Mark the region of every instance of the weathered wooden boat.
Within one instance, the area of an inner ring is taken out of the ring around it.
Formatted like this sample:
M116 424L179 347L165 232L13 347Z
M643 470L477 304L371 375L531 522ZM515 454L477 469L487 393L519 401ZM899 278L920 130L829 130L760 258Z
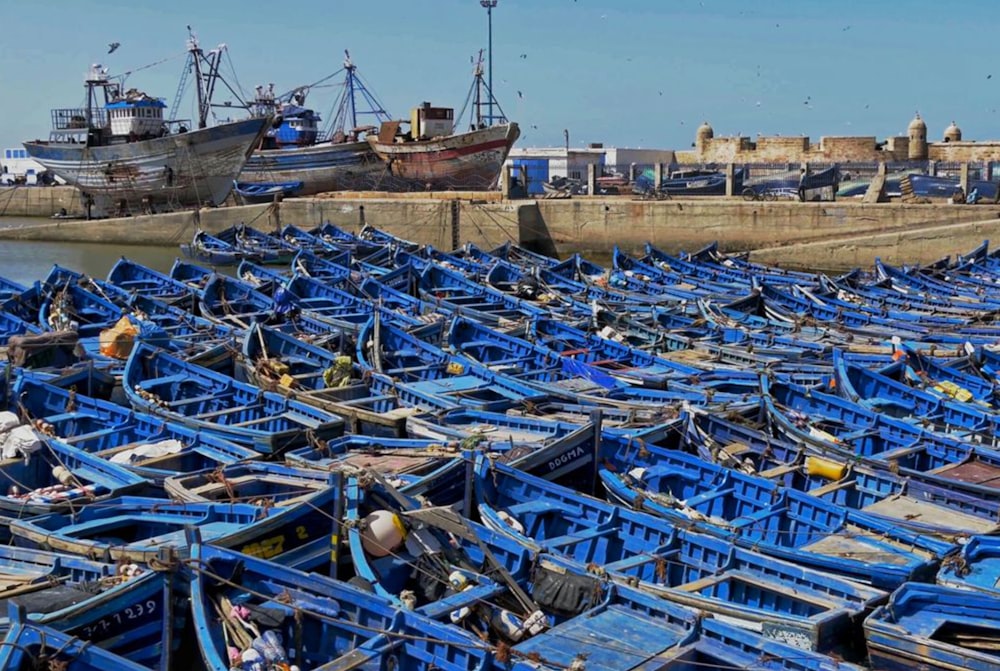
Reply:
M900 671L917 668L932 671L952 671L958 669L985 671L997 668L998 660L995 642L1000 632L996 623L1000 620L1000 600L995 595L954 589L938 585L908 583L899 588L890 598L889 602L872 613L865 621L865 636L872 666L877 670Z
M302 502L335 484L328 473L269 462L248 461L169 476L164 482L164 489L171 498L178 501L203 502L248 503L263 507L288 507Z
M476 469L476 487L480 514L487 527L511 536L537 553L556 555L596 574L707 613L803 650L838 651L856 656L863 651L850 649L850 641L860 633L860 618L887 595L882 591L742 548L736 547L722 539L690 531L649 514L617 506L544 481L508 466L478 459Z
M110 79L106 69L95 63L85 77L86 108L52 110L53 128L49 139L23 143L28 155L66 183L79 189L87 214L98 216L123 216L136 213L140 208L157 209L191 205L221 205L231 191L234 180L271 122L271 117L250 118L207 127L211 96L218 73L216 67L211 67L205 81L198 80L198 126L189 130L183 122L164 119L165 102L135 90L123 91L120 81ZM193 37L188 44L188 62L207 58ZM104 107L97 106L103 96Z
M132 493L140 493L148 486L145 478L119 465L79 450L64 442L46 435L33 424L25 423L13 433L9 431L4 437L4 455L0 462L0 515L7 517L29 516L76 508L86 503L106 501L114 497Z
M51 664L72 664L73 671L107 671L111 669L123 671L149 671L150 666L132 661L103 648L92 644L90 640L54 627L32 623L24 612L11 604L8 608L8 617L13 623L0 644L0 668L11 671L36 671L38 660L51 660ZM157 667L164 671L168 667Z
M706 618L700 622L700 636L696 642L674 652L670 661L660 668L664 671L696 671L700 669L764 669L776 671L861 671L865 668L823 654L805 651L712 618Z
M275 182L264 182L256 183L235 181L233 191L244 204L252 204L273 202L276 198L280 199L296 195L303 190L305 184L301 181Z
M464 479L467 468L458 442L410 438L378 437L359 435L347 435L316 446L296 449L284 454L287 464L317 471L335 471L352 474L374 471L405 493L415 496L419 495L439 505L450 504L462 499L465 490Z
M194 308L194 293L191 287L182 282L123 256L108 271L107 281L133 295L153 298L189 311Z
M253 448L263 453L276 453L306 444L313 440L325 440L343 433L343 419L319 408L266 391L188 362L140 342L135 346L126 365L123 377L123 388L130 403L138 410L160 416Z
M912 423L903 422L873 411L840 397L797 385L762 378L762 404L773 430L805 445L812 452L841 460L870 459L909 479L911 493L919 492L920 483L930 483L947 491L964 492L981 501L1000 502L1000 451L926 430Z
M400 121L383 122L378 136L370 134L366 138L373 150L387 167L388 176L379 179L379 185L385 182L394 190L488 190L496 181L509 150L520 134L517 123L503 123L467 132L428 139L413 139L398 142L396 136Z
M918 422L924 427L996 447L996 435L1000 426L1000 416L985 408L916 389L892 377L847 361L839 351L834 351L833 358L835 376L831 383L842 396L886 415ZM890 372L903 367L902 362L890 365Z
M43 422L48 432L72 448L94 455L132 471L158 486L169 476L260 457L260 453L232 442L144 413L136 413L125 407L78 393L74 390L56 386L35 377L23 375L14 383L14 401L19 411L35 422Z
M845 508L859 510L916 531L953 539L997 530L1000 523L1000 508L995 500L986 499L923 479L915 479L894 471L888 464L813 454L801 441L791 442L752 427L753 413L741 416L731 412L727 416L688 409L683 434L673 425L632 432L636 439L646 443L696 454L705 461L769 479L785 487L805 492Z
M181 243L180 248L182 253L185 257L214 266L224 266L235 265L246 256L246 251L237 249L234 245L204 231L199 229L195 233L190 243Z
M184 535L186 527L197 527L204 540L245 553L266 558L293 550L315 539L330 535L333 529L334 503L342 493L338 485L319 491L301 503L286 507L264 507L246 503L192 502L173 502L158 498L124 497L111 500L99 506L89 506L62 514L55 513L11 521L10 527L16 543L21 546L63 552L103 560L147 563L187 557L191 548Z
M467 671L473 669L500 671L502 664L493 662L493 647L453 627L442 625L412 611L399 609L385 599L361 591L348 584L201 543L194 543L192 553L191 603L194 626L205 667L211 671L229 671L232 665L230 650L244 651L261 648L277 661L304 669L340 669L365 668L392 660L396 668L417 671ZM515 659L508 662L515 671L539 668Z
M781 488L777 483L705 462L696 457L647 445L621 436L604 436L603 453L614 470L601 468L600 477L611 499L721 537L766 554L891 589L910 579L924 579L934 574L941 559L956 549L956 545L898 527L894 523L843 507L797 491Z
M502 410L528 402L535 403L545 399L547 395L534 387L495 372L485 366L463 357L449 355L412 332L407 332L393 325L373 319L362 328L358 336L357 361L362 370L382 373L393 378L393 386L419 394L433 395L446 403L487 410ZM442 324L432 324L421 328L421 332L428 330L440 338Z
M389 493L378 484L364 491L353 483L348 485L345 512L351 555L357 576L367 582L376 593L401 606L409 601L417 613L477 632L492 645L505 641L515 658L536 656L545 666L565 666L583 658L598 669L632 669L647 663L694 639L695 612L619 584L608 583L568 565L533 559L530 552L514 540L460 517L446 508L421 509L399 493ZM405 543L398 532L383 534L377 521L387 517L406 528L413 541ZM446 596L449 585L455 594Z
M217 233L215 237L230 245L243 255L243 258L248 258L259 263L286 265L299 250L279 237L273 236L243 223L228 227Z

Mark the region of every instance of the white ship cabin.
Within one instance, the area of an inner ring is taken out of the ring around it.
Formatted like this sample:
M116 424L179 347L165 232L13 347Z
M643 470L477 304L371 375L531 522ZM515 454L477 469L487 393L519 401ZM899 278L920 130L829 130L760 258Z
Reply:
M134 139L146 139L163 135L165 131L164 118L164 112L166 105L162 100L143 95L139 97L127 97L123 99L108 103L105 107L110 124L112 136L123 137Z
M434 107L428 102L423 102L420 106L412 109L410 126L412 138L422 140L437 137L442 137L452 135L454 128L454 112L453 108Z

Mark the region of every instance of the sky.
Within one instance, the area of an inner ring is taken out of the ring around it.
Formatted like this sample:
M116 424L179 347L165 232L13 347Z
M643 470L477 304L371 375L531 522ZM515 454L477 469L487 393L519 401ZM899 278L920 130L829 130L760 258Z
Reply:
M937 1L830 0L499 0L493 12L493 88L506 115L522 126L520 146L562 146L566 129L573 147L601 141L607 146L682 149L692 144L696 127L707 119L718 135L869 135L880 139L902 133L917 110L927 122L929 139L937 139L954 119L967 139L1000 139L1000 64L995 57L996 0ZM471 57L487 45L487 15L479 0L298 0L288 3L254 0L48 0L0 0L0 90L7 103L0 114L0 143L5 148L49 134L49 108L79 106L83 100L83 77L90 63L103 63L113 75L133 70L125 83L172 102L181 72L189 24L206 50L225 42L231 60L222 71L249 93L256 84L272 82L279 93L320 79L340 69L346 47L362 76L396 119L422 101L460 108L472 81ZM336 88L316 88L307 102L325 115L330 109ZM179 116L192 117L192 104L186 101ZM113 54L106 53L111 42L121 43ZM167 58L160 66L138 69ZM217 101L233 98L224 90Z

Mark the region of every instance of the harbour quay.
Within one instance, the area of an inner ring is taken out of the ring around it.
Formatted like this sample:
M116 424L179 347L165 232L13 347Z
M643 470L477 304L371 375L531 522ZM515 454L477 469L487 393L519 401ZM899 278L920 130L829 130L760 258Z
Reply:
M463 193L449 192L405 194L345 193L323 198L290 198L277 203L189 210L170 213L95 220L46 218L53 206L65 207L68 214L79 214L78 200L70 187L0 189L0 206L6 215L39 216L28 225L0 228L0 239L173 246L190 238L197 229L215 233L240 222L273 231L288 223L307 229L328 222L352 231L370 225L436 248L451 249L467 242L490 247L510 241L539 252L562 257L578 252L599 258L609 256L616 246L629 253L639 253L647 241L670 251L692 250L718 240L721 249L733 252L750 251L759 261L793 267L839 271L868 263L876 256L898 263L930 262L945 254L961 253L984 239L1000 239L1000 206L992 204L969 206L897 202L866 203L851 199L832 202L748 201L738 198L692 197L658 201L628 196L576 196L570 199L503 199L498 192Z

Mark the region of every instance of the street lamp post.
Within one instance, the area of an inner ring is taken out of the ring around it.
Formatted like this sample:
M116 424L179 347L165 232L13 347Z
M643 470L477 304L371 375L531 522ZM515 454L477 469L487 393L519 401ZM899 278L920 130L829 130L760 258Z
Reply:
M488 113L488 125L493 126L493 91L492 68L492 10L497 4L497 0L480 0L481 7L486 8L488 16L488 84L489 90Z

